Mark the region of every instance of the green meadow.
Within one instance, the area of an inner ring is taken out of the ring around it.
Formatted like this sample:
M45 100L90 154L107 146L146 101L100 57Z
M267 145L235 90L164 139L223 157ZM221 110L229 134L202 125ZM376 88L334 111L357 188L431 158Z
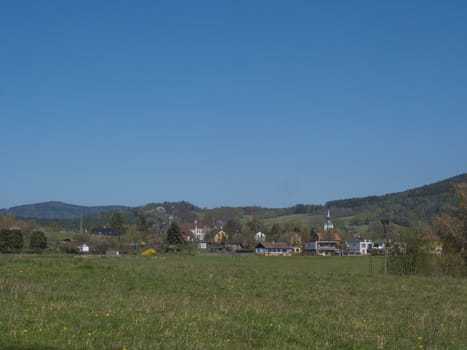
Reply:
M373 272L369 273L369 257L285 257L158 255L153 257L127 256L114 257L55 255L0 255L0 349L226 349L467 349L467 279L433 278L413 276L383 276L381 272L382 258L373 258Z

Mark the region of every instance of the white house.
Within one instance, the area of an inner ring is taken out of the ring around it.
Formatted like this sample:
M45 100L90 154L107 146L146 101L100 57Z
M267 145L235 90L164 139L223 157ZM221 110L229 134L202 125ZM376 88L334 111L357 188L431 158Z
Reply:
M266 240L266 235L264 233L260 232L259 232L255 234L255 241L259 243L260 242L265 242Z
M196 239L200 241L203 241L205 237L206 233L206 229L202 223L195 220L194 223L194 227L191 231Z
M348 245L348 253L352 255L366 255L371 253L372 245L373 247L373 242L370 240L364 239L360 237L353 237L353 238L347 241Z
M89 253L90 251L90 250L89 246L85 243L82 243L77 247L79 252L82 253Z

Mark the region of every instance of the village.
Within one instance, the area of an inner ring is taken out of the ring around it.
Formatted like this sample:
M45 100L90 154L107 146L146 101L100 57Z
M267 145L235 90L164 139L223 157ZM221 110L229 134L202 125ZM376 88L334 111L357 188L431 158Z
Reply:
M178 245L173 244L164 247L158 246L147 246L147 244L130 243L133 247L140 248L142 255L154 253L162 249L166 251L179 251L183 246L188 247L191 251L195 250L199 254L254 254L262 256L350 256L373 255L383 255L387 246L390 253L396 254L405 252L405 242L375 241L357 235L349 239L343 239L340 233L334 227L330 211L328 210L322 228L316 231L312 240L303 240L299 233L292 234L289 241L280 241L268 240L266 234L261 231L254 233L254 249L245 249L245 246L232 240L228 232L221 226L209 241L207 237L208 228L202 222L195 220L193 224L179 224L179 228L183 243ZM86 241L77 241L68 238L63 240L62 244L73 247L72 252L87 254L95 252ZM91 236L105 238L118 237L117 231L110 227L98 227L91 230ZM438 240L428 237L426 239L430 253L441 254L441 245ZM115 247L98 253L110 255L120 255L119 249Z

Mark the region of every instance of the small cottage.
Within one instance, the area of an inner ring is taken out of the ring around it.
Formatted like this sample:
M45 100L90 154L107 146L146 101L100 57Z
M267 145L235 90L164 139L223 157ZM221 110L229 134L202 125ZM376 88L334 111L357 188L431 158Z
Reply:
M255 248L256 254L260 255L269 256L291 256L293 252L293 248L288 245L288 244L281 242L261 242L257 244Z

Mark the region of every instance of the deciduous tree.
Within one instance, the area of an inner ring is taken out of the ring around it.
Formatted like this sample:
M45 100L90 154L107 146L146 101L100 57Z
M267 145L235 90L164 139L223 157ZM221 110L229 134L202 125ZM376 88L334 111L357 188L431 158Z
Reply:
M443 253L451 253L463 255L464 259L467 263L466 245L467 241L467 183L462 183L455 185L454 190L456 198L456 204L448 207L447 213L434 217L434 225L439 236L443 244Z

